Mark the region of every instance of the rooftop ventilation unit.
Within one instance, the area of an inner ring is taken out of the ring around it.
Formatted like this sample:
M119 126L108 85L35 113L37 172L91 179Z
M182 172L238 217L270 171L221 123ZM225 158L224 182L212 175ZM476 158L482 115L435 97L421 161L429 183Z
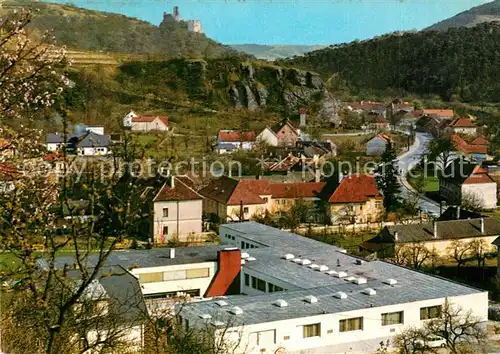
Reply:
M281 258L288 260L292 260L296 257L292 254L286 254Z
M315 296L309 295L305 297L304 301L305 301L312 304L313 303L317 303L318 301L318 300Z
M391 279L387 279L382 282L389 285L394 285L398 283L397 280L390 278Z
M374 289L370 288L367 288L363 290L363 293L370 296L375 295L376 295L376 291Z
M202 314L198 316L202 319L203 319L207 320L212 318L213 317L209 314Z
M339 278L343 278L347 276L347 273L343 271L341 271L336 274L333 275L337 277Z
M363 277L359 277L355 278L352 282L355 284L362 285L360 284L365 284L367 283L367 279Z
M239 315L243 314L243 311L240 307L236 306L235 306L230 309L229 310L230 313L235 315Z
M325 273L332 276L334 276L338 275L338 272L334 270L330 270Z
M214 320L211 324L216 327L220 327L225 325L225 323L224 322L215 320L215 322Z
M347 252L347 250L345 249L339 249L338 252L346 254Z
M303 261L299 258L295 258L294 260L293 258L293 262L298 264L302 262Z
M319 267L320 266L316 264L313 264L309 265L309 268L314 269L318 269Z
M312 262L308 259L303 259L302 261L302 265L310 265L311 263Z
M323 272L329 270L329 267L325 265L321 265L317 270Z
M350 277L346 277L344 280L350 282L354 282L355 279L356 281L356 277L352 276L348 276Z
M223 249L226 251L238 250L238 248L236 247L227 247Z
M365 263L363 260L359 259L356 260L356 265L361 265Z
M242 259L246 259L246 258L250 257L249 253L245 252L243 252L242 254L241 252L241 257Z
M223 300L219 300L215 302L218 306L223 307L223 306L227 306L229 304L225 301Z
M339 292L341 291L338 292L333 295L333 296L339 299L345 299L347 298L347 294L343 292Z
M281 308L289 306L288 305L288 304L285 300L281 299L279 299L275 301L272 303L276 306Z
M248 261L254 261L257 259L254 257L249 257L245 260Z

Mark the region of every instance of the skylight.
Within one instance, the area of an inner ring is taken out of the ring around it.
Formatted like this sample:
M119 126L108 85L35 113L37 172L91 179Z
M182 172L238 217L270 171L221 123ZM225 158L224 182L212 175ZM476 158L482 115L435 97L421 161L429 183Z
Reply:
M318 301L318 300L315 296L311 295L307 295L309 296L306 296L304 300L307 302L312 304L313 303L317 303Z
M218 306L223 307L223 306L227 306L229 304L225 301L223 300L219 300L215 302Z
M281 258L288 260L292 260L296 257L292 254L286 254Z
M303 259L302 261L302 265L307 265L311 264L311 261L308 259Z
M389 278L391 279L387 279L382 282L389 285L394 285L398 283L399 282L395 279Z
M374 289L370 288L367 288L363 290L363 293L370 296L375 295L376 295L376 291Z
M240 307L236 306L235 306L230 309L229 310L230 313L235 315L239 315L243 314L243 311Z
M281 299L279 299L275 301L274 300L273 304L278 307L287 307L288 305L288 304L285 300Z
M211 319L213 317L209 314L202 314L198 316L201 318L207 320L207 319Z
M339 299L345 299L347 298L347 294L343 292L339 292L341 291L338 292L333 295L333 296Z

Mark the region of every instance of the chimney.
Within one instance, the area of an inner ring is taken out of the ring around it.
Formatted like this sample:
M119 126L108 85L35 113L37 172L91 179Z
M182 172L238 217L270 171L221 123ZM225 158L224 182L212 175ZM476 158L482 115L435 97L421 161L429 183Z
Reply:
M398 233L396 230L394 233L394 240L397 241L398 241Z
M315 182L320 182L321 180L321 171L320 169L316 167L315 172Z
M175 176L173 175L171 175L170 180L170 186L173 190L175 187Z
M438 237L437 226L437 222L435 221L433 221L433 238L437 238Z
M169 257L170 259L174 259L175 257L175 248L170 248L169 251Z
M460 206L457 206L456 215L456 219L460 219Z
M486 233L485 232L484 218L482 217L480 220L481 235L482 234Z
M217 261L218 265L217 270L204 296L207 297L220 296L234 294L238 294L240 289L240 282L239 284L241 265L241 251L236 248L228 248L218 252L218 259Z

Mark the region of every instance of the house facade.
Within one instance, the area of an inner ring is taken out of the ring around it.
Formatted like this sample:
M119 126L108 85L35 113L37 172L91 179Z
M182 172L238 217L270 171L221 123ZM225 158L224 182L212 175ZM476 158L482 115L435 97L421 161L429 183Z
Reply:
M439 181L439 185L440 195L450 204L460 204L465 200L473 201L478 204L484 209L495 209L497 204L497 184L488 174L486 170L475 164L459 158L450 163L446 169L444 174Z
M66 147L67 151L80 156L103 156L111 153L111 141L110 136L96 133L91 130L87 130L80 133L72 133L66 135L67 142L63 143L64 137L62 134L51 133L47 134L46 141L46 147L49 152L54 152Z
M271 128L267 127L256 137L257 142L262 142L268 145L269 146L278 146L278 138Z
M277 130L276 135L278 139L278 146L281 146L294 147L299 139L300 133L289 121L287 121Z
M217 137L217 143L214 149L217 152L223 154L223 153L232 152L238 149L246 150L247 151L252 150L255 144L256 140L256 136L254 132L242 132L234 130L219 130Z
M379 156L383 154L386 149L388 142L390 142L390 137L384 134L378 134L378 135L369 140L366 144L366 155L371 156Z
M152 131L168 131L168 117L164 116L138 116L134 111L130 111L123 119L123 126L133 131L143 132Z
M153 224L154 242L160 244L167 243L171 241L190 242L203 231L202 217L203 211L203 197L196 192L192 187L192 182L187 176L171 176L170 180L165 183L153 200L154 208Z
M447 131L454 134L458 134L458 133L470 135L476 135L477 131L477 128L475 124L471 119L467 118L459 118L461 117L453 119L453 120L448 124Z

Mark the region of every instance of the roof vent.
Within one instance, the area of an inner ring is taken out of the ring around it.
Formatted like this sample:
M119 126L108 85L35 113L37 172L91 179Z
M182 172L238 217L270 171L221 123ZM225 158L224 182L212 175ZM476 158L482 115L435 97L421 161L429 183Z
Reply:
M335 276L339 273L338 272L333 270L330 270L325 273L329 275Z
M356 259L356 265L361 265L365 263L364 261L360 259Z
M316 264L313 264L309 265L309 268L314 269L318 269L319 267L320 266Z
M245 260L248 261L254 261L257 259L254 257L249 257Z
M333 296L339 299L345 299L347 298L347 294L343 292L339 292L341 291L337 292L333 295Z
M318 301L318 300L315 296L309 295L305 297L304 301L305 301L312 304L313 303L317 303Z
M274 300L273 304L278 307L282 308L283 307L287 307L288 305L288 304L285 300L281 299L279 299L275 301Z
M347 250L345 249L339 249L338 252L346 254L347 252Z
M334 276L339 278L343 278L347 276L347 273L343 271L341 271L336 274L334 274Z
M394 285L398 283L397 280L390 278L391 279L387 279L382 282L389 285Z
M363 277L359 277L355 278L352 282L355 284L362 285L360 284L365 284L367 283L367 279Z
M227 247L223 249L226 251L238 250L238 248L236 247Z
M207 320L212 318L213 317L209 314L202 314L198 316L202 319L203 319Z
M363 293L370 296L375 295L376 295L376 291L374 289L370 288L367 288L363 290Z
M299 263L298 264L302 262L303 261L299 258L297 258L293 259L294 264L295 263Z
M319 268L319 269L316 270L321 271L323 272L329 270L329 267L325 265L321 265Z
M343 279L349 282L354 282L355 279L356 281L356 277L352 276L348 276L350 277L345 277L347 278Z
M292 260L296 257L292 254L286 254L281 258L288 260Z
M241 257L242 259L246 259L246 258L250 257L249 253L245 252L243 252L242 254L241 252Z
M302 261L302 265L310 265L311 263L312 262L308 259L303 259Z
M236 306L235 306L230 309L229 310L230 313L235 315L239 315L243 314L243 311L240 307Z
M225 324L224 322L215 320L215 322L214 320L211 324L214 326L219 327L226 325Z
M223 307L223 306L227 306L229 304L225 301L223 300L219 300L215 302L218 306Z

